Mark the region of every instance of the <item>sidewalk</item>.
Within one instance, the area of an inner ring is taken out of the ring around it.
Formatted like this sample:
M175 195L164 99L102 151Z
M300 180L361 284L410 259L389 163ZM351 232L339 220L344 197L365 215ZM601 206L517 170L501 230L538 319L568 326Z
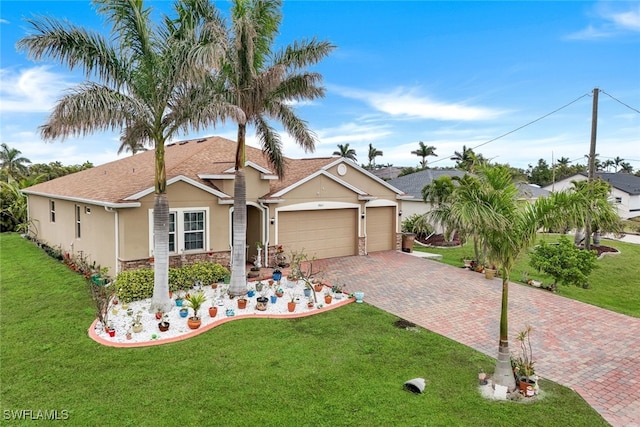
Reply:
M614 427L640 427L640 319L619 314L559 296L543 290L511 283L509 297L509 336L514 337L516 333L529 323L535 329L532 338L536 361L536 371L543 377L574 389ZM364 291L366 302L493 357L497 357L501 293L501 279L486 280L483 275L429 260L394 251L385 251L367 255L320 260L315 263L330 283L345 283L348 291ZM397 292L389 292L388 287L393 287Z

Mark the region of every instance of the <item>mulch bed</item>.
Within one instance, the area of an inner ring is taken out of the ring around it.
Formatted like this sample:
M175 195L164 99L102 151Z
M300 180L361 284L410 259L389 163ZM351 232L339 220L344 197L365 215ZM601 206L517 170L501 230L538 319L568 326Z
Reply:
M416 237L416 241L417 241L424 245L436 247L453 247L460 246L461 242L457 234L454 236L453 240L447 240L444 235L440 234L436 234L431 236L427 239ZM595 252L598 257L606 253L619 253L618 249L611 247L602 245L598 246L591 245L591 250Z

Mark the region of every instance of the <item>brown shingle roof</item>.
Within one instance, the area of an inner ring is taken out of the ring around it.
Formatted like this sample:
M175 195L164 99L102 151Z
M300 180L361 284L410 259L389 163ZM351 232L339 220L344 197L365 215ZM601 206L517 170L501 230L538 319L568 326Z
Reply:
M154 186L155 172L154 165L155 161L154 150L144 152L49 181L24 189L25 193L31 193L78 199L91 200L101 203L115 204L125 202L125 198ZM182 175L213 189L218 189L207 180L200 179L197 175L208 174L223 174L234 166L236 142L220 137L205 138L176 142L166 146L165 160L167 179ZM335 158L323 158L295 159L285 158L285 179L271 181L270 193L278 191L302 179L335 160ZM254 163L267 170L273 170L266 157L260 149L246 146L246 160Z

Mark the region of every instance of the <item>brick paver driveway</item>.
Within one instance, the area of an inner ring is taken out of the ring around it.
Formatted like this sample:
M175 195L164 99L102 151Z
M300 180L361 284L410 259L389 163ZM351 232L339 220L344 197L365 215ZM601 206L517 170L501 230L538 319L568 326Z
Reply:
M511 283L509 298L510 339L527 324L533 325L532 341L537 374L574 389L613 426L640 427L640 319L619 314L565 298L546 291ZM497 357L501 292L501 279L486 280L483 275L429 260L394 251L384 251L368 255L321 260L314 263L331 283L345 284L348 291L365 291L365 302L494 357Z

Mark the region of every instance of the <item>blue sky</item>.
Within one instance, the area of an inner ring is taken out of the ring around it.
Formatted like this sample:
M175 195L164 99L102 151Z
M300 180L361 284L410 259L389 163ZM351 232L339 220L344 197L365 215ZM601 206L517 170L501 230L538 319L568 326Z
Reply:
M533 1L529 2L431 1L287 1L283 8L283 20L278 45L309 37L330 40L338 48L315 69L324 75L326 98L297 106L298 114L306 120L319 138L314 156L330 156L340 143L355 148L359 163L366 163L369 142L384 153L375 162L400 166L416 166L420 159L411 153L420 141L436 147L437 157L428 158L430 166L453 166L450 156L465 145L495 161L525 168L542 158L549 162L562 156L585 165L590 141L593 88L600 87L597 148L601 160L620 156L640 170L640 1ZM57 161L70 165L90 161L97 165L117 159L118 133L99 133L83 138L51 143L42 142L37 130L64 89L83 81L81 76L51 62L32 63L14 49L16 41L27 33L23 17L42 14L54 16L96 30L105 30L88 1L1 1L0 6L1 55L0 94L0 133L2 142L16 148L35 163ZM228 125L179 137L183 139L214 135L235 139L235 127ZM283 135L285 156L298 158L308 156L287 135ZM171 13L169 0L146 3L160 11ZM495 141L488 142L539 118L536 122ZM230 3L217 1L218 8L226 12ZM248 142L254 146L252 130Z

